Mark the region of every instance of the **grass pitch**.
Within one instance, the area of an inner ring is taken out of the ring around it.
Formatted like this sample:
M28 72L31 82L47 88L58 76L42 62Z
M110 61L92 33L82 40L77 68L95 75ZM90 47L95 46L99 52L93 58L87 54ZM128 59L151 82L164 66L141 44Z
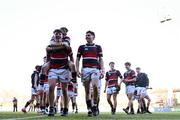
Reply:
M49 117L46 115L39 115L36 113L27 113L25 114L21 112L14 113L12 112L0 112L0 120L92 120L96 119L99 120L180 120L180 112L162 113L145 114L141 115L127 115L123 113L117 113L116 115L112 115L109 113L102 113L98 116L94 117L87 117L87 114L85 113L71 114L71 113L66 117L62 117L58 114L57 114L53 117Z

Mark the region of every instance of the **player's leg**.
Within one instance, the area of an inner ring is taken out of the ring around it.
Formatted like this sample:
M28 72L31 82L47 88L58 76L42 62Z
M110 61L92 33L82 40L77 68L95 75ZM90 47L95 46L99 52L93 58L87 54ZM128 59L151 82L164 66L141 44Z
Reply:
M123 108L123 110L127 115L129 112L129 107L128 104L126 108ZM127 89L126 87L126 95L128 99Z
M97 107L98 99L99 95L98 97L99 93L99 89L98 91L99 83L100 74L99 71L95 71L95 72L91 74L91 82L93 89L93 104L92 111L94 116L98 115L97 112Z
M68 86L68 83L64 82L62 82L62 87L63 101L64 106L63 113L62 112L61 116L66 116L68 113L68 92L67 94L68 88L67 90Z
M26 113L26 108L32 103L33 103L36 97L36 93L33 91L35 90L33 90L31 98L29 101L27 101L24 107L24 109L23 107L21 111L25 113Z
M91 81L88 80L84 81L83 85L84 84L85 91L85 95L86 103L88 111L88 116L92 116L92 110L91 112L92 104L92 103L90 91L90 82Z
M16 113L18 110L17 105L16 103L15 109L16 107Z
M49 101L49 88L48 86L48 91L45 92L45 97L44 95L45 101L45 113L48 114Z
M113 105L111 99L112 94L107 94L107 100L111 108L111 113L113 113Z
M151 100L149 96L148 95L144 97L148 100L147 105L146 112L150 114L152 114L149 110L149 108Z
M134 114L133 103L133 98L135 87L133 86L126 86L126 93L128 100L128 107L122 110L126 113L129 114L129 108L130 110L130 114Z
M75 113L78 113L78 108L76 98L76 96L73 97L74 104L75 110L76 108Z
M113 114L117 113L116 112L117 102L117 94L113 94L113 99L114 103L113 108Z
M43 100L44 96L44 92L43 87L39 94L39 99L40 107L40 111L38 112L43 113L44 113L45 110L44 105L44 98Z
M63 100L63 96L61 96L60 99L60 113L62 114L64 109Z
M130 114L134 114L133 103L133 93L129 93L128 96L128 101L129 99L128 103L128 107L130 108Z
M54 92L57 80L57 78L52 78L48 80L49 84L49 106L50 104L49 115L47 116L54 116Z

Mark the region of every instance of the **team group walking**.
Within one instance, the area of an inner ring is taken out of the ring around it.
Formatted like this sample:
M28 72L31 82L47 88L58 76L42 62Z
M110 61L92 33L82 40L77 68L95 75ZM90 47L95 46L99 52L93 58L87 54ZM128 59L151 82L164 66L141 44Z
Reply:
M95 37L95 33L92 31L87 31L85 35L86 42L84 45L80 45L77 51L76 61L73 56L73 53L70 42L71 38L67 36L68 30L66 27L62 27L59 29L55 29L49 44L46 48L46 56L43 58L44 64L35 66L35 70L31 76L31 81L32 85L31 92L31 96L30 100L26 102L24 108L22 108L22 112L26 113L26 108L36 100L37 113L47 114L49 116L53 116L57 113L60 113L61 116L67 116L68 114L70 103L71 102L72 108L74 113L78 113L78 105L76 99L78 97L78 85L77 78L81 78L81 81L84 87L79 89L85 91L85 100L87 107L87 116L96 116L100 114L99 105L100 99L101 81L105 79L104 91L107 95L107 101L110 106L110 110L112 115L116 114L117 102L117 95L121 89L122 83L125 84L127 99L128 97L127 107L122 110L128 114L135 114L133 103L134 100L137 100L138 106L137 113L143 114L146 113L151 113L149 110L150 101L151 101L147 93L147 89L149 89L149 80L147 74L141 72L141 68L137 67L135 71L131 69L131 63L127 61L124 65L127 70L123 75L120 71L121 70L115 69L115 64L113 61L109 62L110 69L107 71L105 71L103 57L103 51L101 46L94 43ZM82 66L80 61L82 57ZM148 101L146 105L145 99Z

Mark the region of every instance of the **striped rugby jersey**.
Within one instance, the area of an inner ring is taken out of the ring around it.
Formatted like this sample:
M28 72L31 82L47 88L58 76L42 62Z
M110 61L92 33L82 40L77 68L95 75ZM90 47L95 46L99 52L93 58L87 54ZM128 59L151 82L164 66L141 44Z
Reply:
M72 50L70 49L62 48L62 49L47 51L47 59L50 60L50 69L67 69L68 67L68 57L72 55ZM50 45L49 47L51 47Z
M110 87L118 85L118 78L119 76L122 80L122 76L119 70L108 70L110 71L106 72L106 76L105 79L108 84L107 83L107 87Z
M129 70L125 72L124 75L124 79L128 79L129 80L137 77L136 76L136 75L134 70ZM135 84L134 80L133 82L125 82L126 86L129 85L135 85Z
M100 45L92 44L84 44L86 45L81 45L78 50L77 56L79 59L82 55L83 61L82 59L83 64L82 67L85 68L85 67L92 68L96 68L100 69L100 65L99 60L100 57L103 57L102 50L101 46Z

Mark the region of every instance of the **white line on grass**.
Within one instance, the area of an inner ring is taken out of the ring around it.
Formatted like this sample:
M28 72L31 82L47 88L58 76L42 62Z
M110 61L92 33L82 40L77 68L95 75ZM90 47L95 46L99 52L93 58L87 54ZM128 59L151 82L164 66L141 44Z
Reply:
M27 117L19 118L15 118L3 119L1 120L23 120L36 118L46 117L44 116L35 116L33 117Z

